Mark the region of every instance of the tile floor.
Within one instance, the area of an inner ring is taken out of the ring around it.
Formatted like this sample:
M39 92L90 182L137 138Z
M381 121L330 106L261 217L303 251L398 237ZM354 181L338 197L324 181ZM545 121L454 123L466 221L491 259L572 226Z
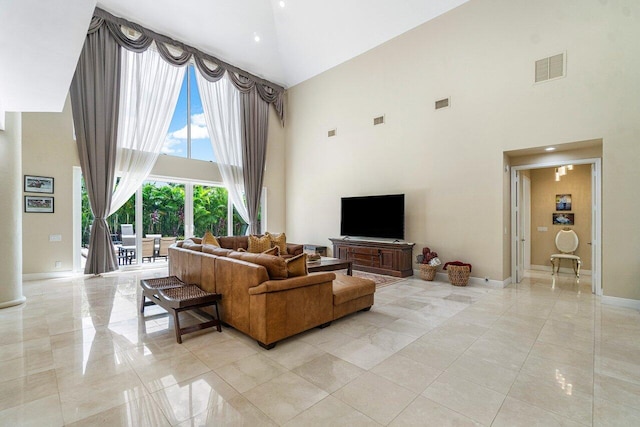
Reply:
M176 344L170 320L159 307L148 307L144 321L137 314L140 278L166 276L166 269L119 273L98 278L59 279L24 283L26 305L0 310L0 424L13 426L104 425L164 426L244 425L331 426L389 425L580 426L640 426L640 312L604 305L591 294L587 278L579 284L567 274L553 280L549 273L533 273L521 284L503 289L476 287L457 288L443 282L426 282L414 277L378 290L373 310L336 321L328 329L315 329L282 342L267 352L249 338L227 327L220 334L212 330L186 336L182 345Z

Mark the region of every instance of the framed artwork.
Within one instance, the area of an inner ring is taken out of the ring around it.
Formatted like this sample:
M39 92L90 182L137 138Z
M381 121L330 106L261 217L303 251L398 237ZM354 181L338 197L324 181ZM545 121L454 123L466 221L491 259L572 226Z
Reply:
M574 214L572 213L553 213L553 224L556 225L574 225Z
M28 213L54 213L54 198L47 196L24 196L24 211Z
M556 197L556 211L570 211L572 208L572 203L571 194L557 194Z
M54 178L50 177L42 177L38 176L24 175L24 191L32 193L45 193L54 194Z

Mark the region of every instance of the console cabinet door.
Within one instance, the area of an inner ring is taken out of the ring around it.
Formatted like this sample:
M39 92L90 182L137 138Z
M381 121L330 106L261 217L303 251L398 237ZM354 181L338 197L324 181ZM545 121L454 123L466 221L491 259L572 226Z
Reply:
M379 250L379 267L381 268L393 270L397 269L395 251L389 250Z

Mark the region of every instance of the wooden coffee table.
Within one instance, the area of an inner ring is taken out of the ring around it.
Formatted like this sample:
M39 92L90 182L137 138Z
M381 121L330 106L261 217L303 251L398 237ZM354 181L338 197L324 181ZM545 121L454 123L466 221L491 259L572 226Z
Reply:
M342 259L326 257L321 257L320 262L312 262L307 264L308 273L317 272L335 271L338 270L347 269L347 275L352 276L352 261Z

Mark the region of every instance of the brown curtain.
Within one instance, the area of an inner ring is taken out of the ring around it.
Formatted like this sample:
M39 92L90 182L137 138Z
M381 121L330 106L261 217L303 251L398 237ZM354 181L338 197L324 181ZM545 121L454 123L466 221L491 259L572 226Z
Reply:
M249 92L240 94L241 106L242 144L243 162L243 170L245 197L249 216L249 233L259 233L258 224L258 215L260 211L261 196L266 158L267 146L269 104L262 99L254 86Z
M117 139L120 74L120 47L107 28L94 19L92 22L83 47L71 85L70 92L79 158L91 208L94 216L94 222L91 228L90 245L85 270L85 274L97 274L117 270L117 264L106 219L110 206L114 179Z

